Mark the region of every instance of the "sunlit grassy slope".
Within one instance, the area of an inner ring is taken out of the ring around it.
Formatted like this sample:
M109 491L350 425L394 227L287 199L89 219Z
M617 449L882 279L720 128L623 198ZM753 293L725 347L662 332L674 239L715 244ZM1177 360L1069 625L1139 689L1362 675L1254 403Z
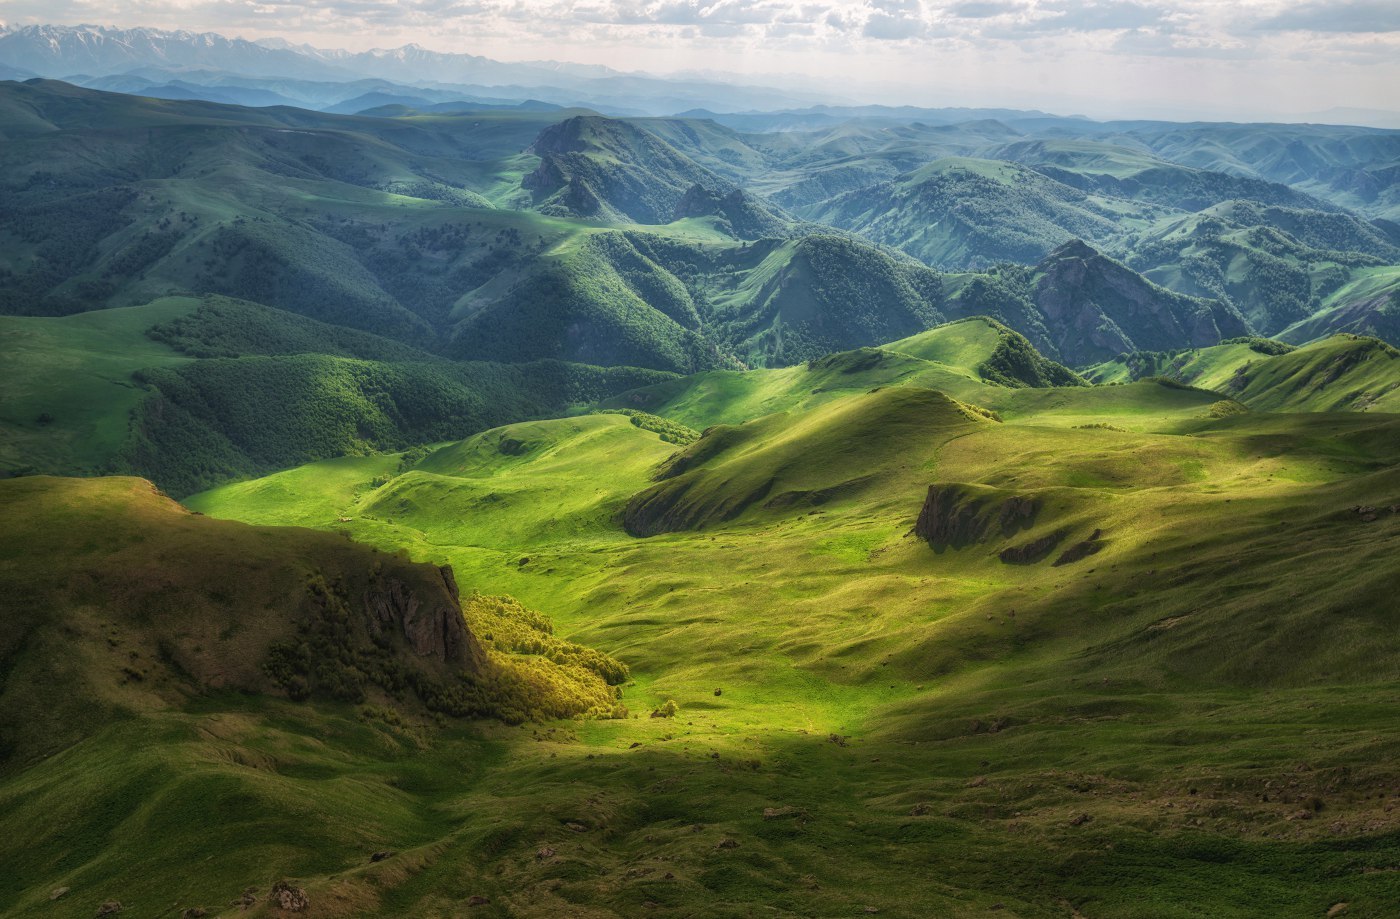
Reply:
M1376 338L1341 334L1297 348L1265 340L1245 340L1202 349L1128 355L1126 359L1106 362L1086 372L1090 378L1102 383L1124 382L1146 376L1162 376L1196 387L1213 390L1258 410L1300 412L1331 411L1400 411L1400 351Z
M323 903L368 902L387 915L453 915L469 895L489 896L500 915L848 915L873 907L888 915L1153 917L1316 916L1344 901L1349 915L1384 917L1400 896L1394 689L1400 666L1393 597L1394 554L1400 543L1400 417L1376 413L1212 415L1218 394L1148 382L1114 387L1011 388L982 382L971 365L992 341L976 327L921 350L947 364L889 352L856 352L817 366L743 374L703 374L647 400L646 408L696 427L723 424L683 449L616 415L510 425L441 448L401 472L394 456L322 463L197 495L189 504L209 515L317 526L454 567L464 586L509 593L554 615L563 634L614 653L633 668L624 701L641 719L435 737L430 750L401 761L424 776L417 823L371 822L412 857L390 871L327 858L291 869ZM931 484L980 502L943 520L951 540L936 549L910 533ZM317 754L328 777L363 770L367 753L347 734ZM637 539L626 528L659 492L677 509L659 535ZM994 523L1007 501L1034 502L1034 519L1009 531ZM1054 551L1025 565L1002 561L1001 552L1047 540ZM921 379L1001 414L1002 422L959 407ZM681 706L675 720L644 717L669 697ZM1081 542L1097 552L1055 565ZM468 763L458 775L441 763L454 754Z

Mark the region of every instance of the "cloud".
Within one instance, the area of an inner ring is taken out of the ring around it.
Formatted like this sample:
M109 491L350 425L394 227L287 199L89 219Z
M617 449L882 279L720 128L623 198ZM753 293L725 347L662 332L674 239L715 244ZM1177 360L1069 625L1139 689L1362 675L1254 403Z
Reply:
M1051 15L1035 21L1041 28L1064 31L1083 32L1110 30L1136 29L1158 24L1167 16L1168 8L1151 6L1134 2L1115 2L1108 0L1101 2L1077 2L1073 0L1058 0L1054 2L1038 4L1037 10Z
M1400 32L1400 3L1395 0L1328 0L1328 2L1306 2L1256 22L1255 29L1259 31L1301 31L1331 33L1383 33Z
M912 39L923 33L927 27L921 0L872 0L869 4L869 14L862 31L865 37L883 41Z
M955 19L985 19L1022 11L1028 7L1025 3L1017 2L1000 2L1000 0L970 0L970 2L957 3L947 8L946 12Z

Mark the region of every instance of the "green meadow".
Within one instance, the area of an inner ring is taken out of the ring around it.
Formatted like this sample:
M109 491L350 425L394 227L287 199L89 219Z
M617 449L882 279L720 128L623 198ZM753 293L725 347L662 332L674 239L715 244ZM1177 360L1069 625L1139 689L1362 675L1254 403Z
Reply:
M447 728L393 766L371 765L351 738L316 753L328 784L367 768L421 770L432 791L414 800L429 813L416 824L387 809L368 823L413 864L282 861L314 897L350 912L367 902L386 915L465 915L465 897L490 897L473 915L858 915L870 909L897 916L1317 916L1344 902L1348 915L1385 916L1398 898L1394 706L1400 651L1389 623L1399 517L1386 509L1369 521L1351 508L1395 501L1400 419L1382 414L1213 413L1219 394L1149 382L1121 386L1011 389L976 379L995 342L984 324L964 322L917 348L936 372L960 377L956 400L875 366L848 372L838 392L822 367L702 376L633 401L707 433L683 450L615 413L498 427L417 457L382 456L326 461L192 496L187 505L213 517L329 529L378 548L453 567L463 588L513 596L551 616L560 634L618 657L632 670L622 698L633 718L509 727ZM911 533L929 485L960 484L993 501L1017 495L1040 503L1034 523L1009 537L954 516L951 542L937 548ZM1000 552L1064 531L1055 553L1029 565L1003 562ZM267 701L247 715L263 725L294 717ZM1094 554L1056 565L1058 550L1088 539ZM628 534L651 511L657 536ZM669 699L679 706L674 718L649 717Z

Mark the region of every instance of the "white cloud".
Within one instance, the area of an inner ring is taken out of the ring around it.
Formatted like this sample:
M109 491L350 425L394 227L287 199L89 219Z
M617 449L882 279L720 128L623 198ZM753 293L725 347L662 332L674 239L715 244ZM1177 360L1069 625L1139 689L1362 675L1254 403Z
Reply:
M557 59L606 64L620 70L725 70L756 74L790 71L844 90L880 80L885 98L903 93L905 101L1029 104L1034 97L1082 99L1084 110L1135 98L1190 105L1227 100L1265 107L1294 96L1301 107L1320 109L1344 103L1394 107L1392 86L1400 84L1400 0L543 0L122 0L2 0L8 22L91 22L214 31L253 38L275 35L321 47L361 49L416 42L435 50L472 52L507 60ZM1247 60L1250 73L1243 78L1237 70Z

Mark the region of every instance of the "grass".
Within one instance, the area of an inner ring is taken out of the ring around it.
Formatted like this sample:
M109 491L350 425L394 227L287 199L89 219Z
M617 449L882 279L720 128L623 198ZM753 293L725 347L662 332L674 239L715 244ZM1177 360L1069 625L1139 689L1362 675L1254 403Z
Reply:
M1186 349L1179 352L1129 355L1126 359L1106 362L1090 369L1087 376L1099 383L1116 383L1151 374L1220 393L1257 410L1297 412L1338 411L1394 411L1400 407L1396 373L1397 352L1393 347L1373 337L1340 334L1296 348L1265 341L1239 341L1201 349Z
M199 301L188 298L168 298L143 306L57 318L0 316L0 391L0 470L39 469L69 472L106 470L128 437L129 418L145 394L132 380L133 372L150 367L173 367L188 363L190 358L145 336L147 328L194 312Z
M161 134L163 156L113 228L86 224L94 200L77 195L42 240L9 237L2 268L82 242L46 304L68 310L128 250L168 252L117 279L108 306L196 287L246 295L360 329L358 335L251 306L235 327L184 300L60 319L12 319L14 420L22 459L96 469L127 427L134 371L207 427L151 443L154 455L193 465L201 482L355 450L188 497L188 515L135 479L0 482L0 864L0 914L86 917L114 898L132 915L276 915L266 891L282 878L306 889L319 916L806 916L1227 917L1391 916L1400 897L1400 692L1393 594L1400 535L1400 431L1392 351L1344 338L1269 357L1240 344L1190 353L1167 382L1103 368L1118 385L1087 387L985 320L929 328L943 303L1031 310L1029 271L944 277L836 236L737 244L713 214L643 231L620 215L671 206L644 196L637 133L582 118L593 151L574 173L607 193L616 222L494 210L528 205L520 182L540 161L519 151L556 115L333 120L280 109L250 114L126 100L105 127ZM1164 206L1075 190L1018 166L955 158L920 167L864 160L879 194L838 196L844 219L938 261L1033 249L1159 217ZM537 712L571 693L600 711L625 663L624 717L462 722L375 681L357 703L336 694L384 671L373 640L348 649L298 625L312 608L357 611L383 576L447 590L433 565L451 565L486 660L536 684ZM481 349L509 317L513 356L541 356L568 340L583 355L686 369L771 361L795 366L670 378L620 369L612 374L548 363L512 368L396 358L410 347ZM944 525L1031 507L1025 520L937 550L911 533L932 485L985 502ZM126 156L121 130L95 162L71 129L43 149L80 190ZM973 188L991 239L909 216ZM1137 178L1158 166L1065 145L1048 151L1085 175ZM520 422L402 453L373 453L525 416L579 411L599 401L644 415L594 414ZM296 704L263 665L275 644L319 694ZM16 183L38 170L34 140L6 148ZM1251 360L1240 411L1211 390ZM1007 564L1001 554L1046 539L1055 546L1040 562ZM178 346L219 356L194 361L143 334L157 320ZM257 460L214 469L219 436ZM853 128L822 140L857 157L869 138ZM540 334L542 318L594 330L571 340ZM671 148L670 198L696 177ZM472 384L439 405L436 376ZM141 235L180 214L178 241ZM260 900L247 912L229 904L252 885ZM5 117L47 132L29 107ZM179 158L198 184L161 171ZM1056 566L1076 544L1098 551Z
M704 447L722 428L686 449L710 456L679 479L701 508L767 479L835 490L821 505L761 501L727 520L704 515L678 531L638 540L623 533L619 515L676 447L614 415L516 425L440 449L374 492L353 485L350 467L313 466L191 498L210 515L319 520L369 543L454 565L463 583L510 594L553 615L563 636L612 652L633 670L622 701L642 719L535 727L523 736L481 728L500 756L478 781L453 780L453 812L503 820L492 843L463 828L437 837L429 864L400 884L376 888L384 914L448 913L473 884L512 914L658 912L729 916L759 901L791 914L987 915L1129 917L1317 914L1346 901L1350 915L1383 916L1397 894L1393 759L1400 746L1389 715L1400 652L1388 622L1388 561L1400 536L1394 514L1367 524L1349 509L1394 494L1399 420L1378 414L1208 416L1215 395L1154 384L1042 390L981 386L1006 420L939 424L917 386L812 399L798 369L693 378L713 398L730 376L745 384L714 403L673 389L659 413L698 427L768 399L787 400L786 414L749 421L720 453ZM1041 515L1026 533L937 554L907 534L929 482L972 482L1041 499ZM997 549L1060 527L1105 533L1104 551L1072 566L1002 564ZM508 887L453 879L462 860L487 862ZM326 898L359 882L306 872ZM644 717L668 698L680 703L674 720ZM1088 419L1112 419L1125 430L1075 429ZM462 742L438 734L433 751ZM586 833L562 828L582 815Z

